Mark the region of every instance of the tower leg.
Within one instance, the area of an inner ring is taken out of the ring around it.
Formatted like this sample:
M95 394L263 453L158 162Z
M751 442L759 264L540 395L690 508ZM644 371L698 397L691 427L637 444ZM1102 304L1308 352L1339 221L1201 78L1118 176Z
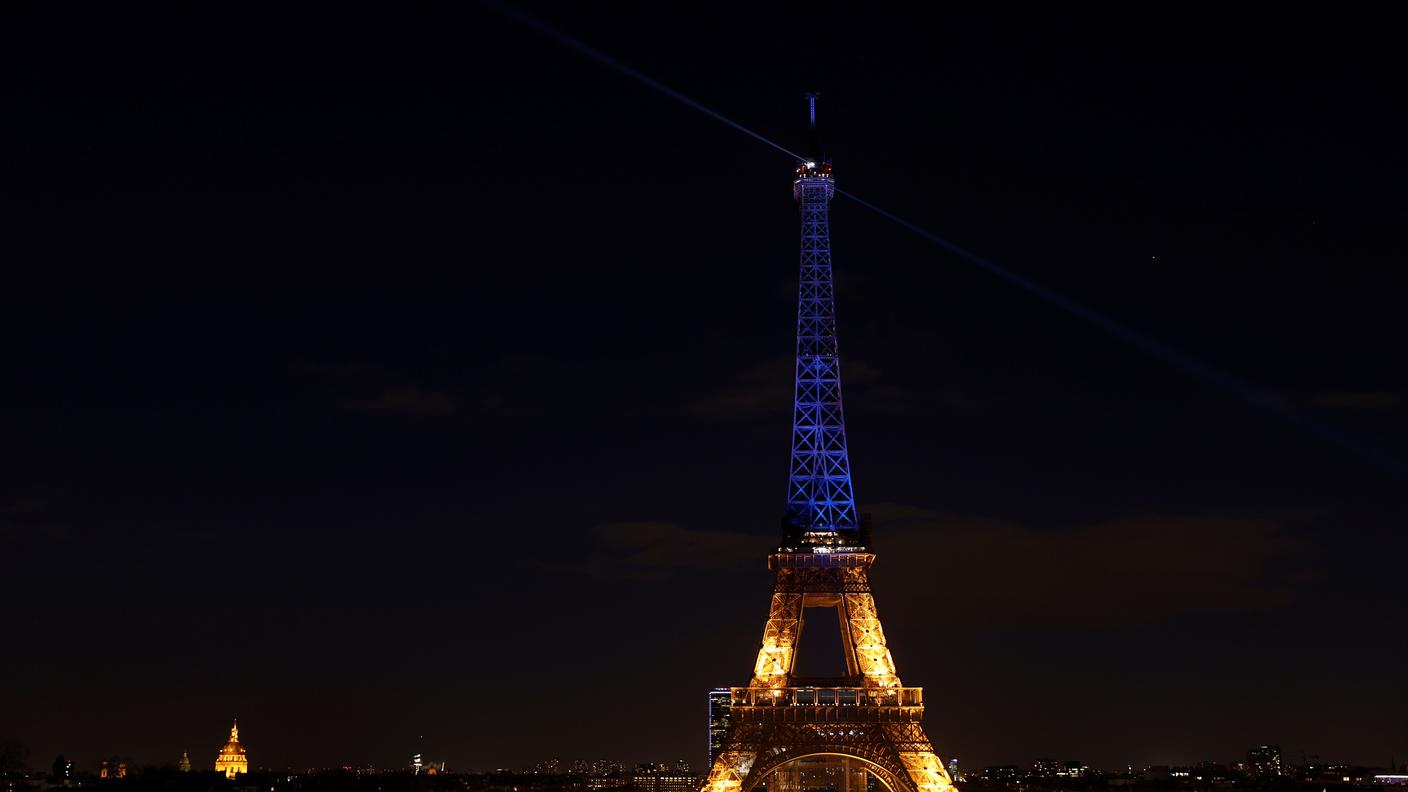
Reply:
M786 686L793 672L797 642L800 638L803 594L784 591L780 585L773 595L762 644L756 661L753 687L773 688Z
M701 792L740 792L745 778L749 775L755 760L756 754L748 751L734 751L724 750L717 755L708 775L701 788Z

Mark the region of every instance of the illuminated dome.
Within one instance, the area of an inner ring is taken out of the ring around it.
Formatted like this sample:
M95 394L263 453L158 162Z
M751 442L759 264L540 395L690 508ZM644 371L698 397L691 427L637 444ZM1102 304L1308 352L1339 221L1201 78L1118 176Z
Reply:
M232 726L229 740L219 752L215 765L215 771L224 773L228 779L233 779L239 774L248 772L247 750L239 740L237 719Z

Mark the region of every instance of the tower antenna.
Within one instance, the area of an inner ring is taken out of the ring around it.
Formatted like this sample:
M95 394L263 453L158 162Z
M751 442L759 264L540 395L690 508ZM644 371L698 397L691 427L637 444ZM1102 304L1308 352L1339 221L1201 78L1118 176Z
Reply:
M821 161L822 157L816 123L816 104L819 92L809 92L805 95L808 105L809 129L809 140L808 157L811 162Z

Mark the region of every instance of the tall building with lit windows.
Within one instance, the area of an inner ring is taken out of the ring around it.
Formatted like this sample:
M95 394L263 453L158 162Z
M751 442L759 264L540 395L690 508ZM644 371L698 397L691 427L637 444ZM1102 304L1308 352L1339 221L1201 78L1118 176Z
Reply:
M720 750L727 735L731 703L731 690L727 687L718 687L710 690L708 696L708 746L706 767L712 767L716 753Z
M1269 778L1283 775L1282 758L1279 744L1257 746L1247 751L1247 765L1252 774L1260 778Z

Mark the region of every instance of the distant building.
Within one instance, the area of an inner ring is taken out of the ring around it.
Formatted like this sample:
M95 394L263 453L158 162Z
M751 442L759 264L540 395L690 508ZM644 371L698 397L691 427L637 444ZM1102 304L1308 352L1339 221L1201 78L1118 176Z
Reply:
M1057 760L1051 759L1038 759L1033 763L1030 775L1034 778L1049 779L1056 777L1060 768L1060 764Z
M1014 765L1000 765L998 766L989 766L982 769L977 775L981 780L992 782L1014 781L1018 780L1021 774L1018 768Z
M1308 764L1298 768L1298 773L1288 768L1285 775L1296 775L1298 780L1321 784L1358 782L1362 774L1357 769L1347 764Z
M1257 746L1247 751L1247 763L1250 774L1260 778L1278 777L1283 775L1282 757L1279 744Z
M1200 762L1195 768L1194 780L1215 783L1225 783L1229 778L1229 771L1226 766L1218 763L1210 762Z
M1086 778L1089 774L1089 768L1082 762L1078 760L1070 760L1063 763L1058 769L1056 774L1058 778L1077 780Z
M630 785L634 792L697 792L700 778L686 771L682 772L676 769L677 764L640 764L630 777Z
M408 767L414 775L439 775L447 772L447 762L443 760L439 762L426 759L423 750L412 754ZM418 740L423 741L425 736L421 735Z
M100 761L99 772L99 779L106 780L126 778L128 769L128 762L125 758L117 757L111 757L111 758Z
M1163 765L1154 765L1145 768L1140 774L1140 778L1145 781L1162 781L1170 778L1170 770L1169 766Z
M601 759L597 759L586 763L586 773L593 776L619 775L624 773L625 767L623 762Z
M178 771L183 772L191 772L191 763L187 752L184 750L182 756L178 763Z
M66 759L64 755L59 755L55 760L53 764L53 780L56 785L67 785L73 780L73 763Z
M960 768L958 758L951 758L948 764L948 771L951 781L958 783L965 781L966 779Z
M715 756L721 748L727 735L731 708L731 688L721 687L710 690L708 694L708 749L705 770L706 774L713 765Z
M246 747L239 741L237 721L232 724L229 740L216 756L215 771L224 773L227 779L234 779L240 774L248 774L248 763Z

